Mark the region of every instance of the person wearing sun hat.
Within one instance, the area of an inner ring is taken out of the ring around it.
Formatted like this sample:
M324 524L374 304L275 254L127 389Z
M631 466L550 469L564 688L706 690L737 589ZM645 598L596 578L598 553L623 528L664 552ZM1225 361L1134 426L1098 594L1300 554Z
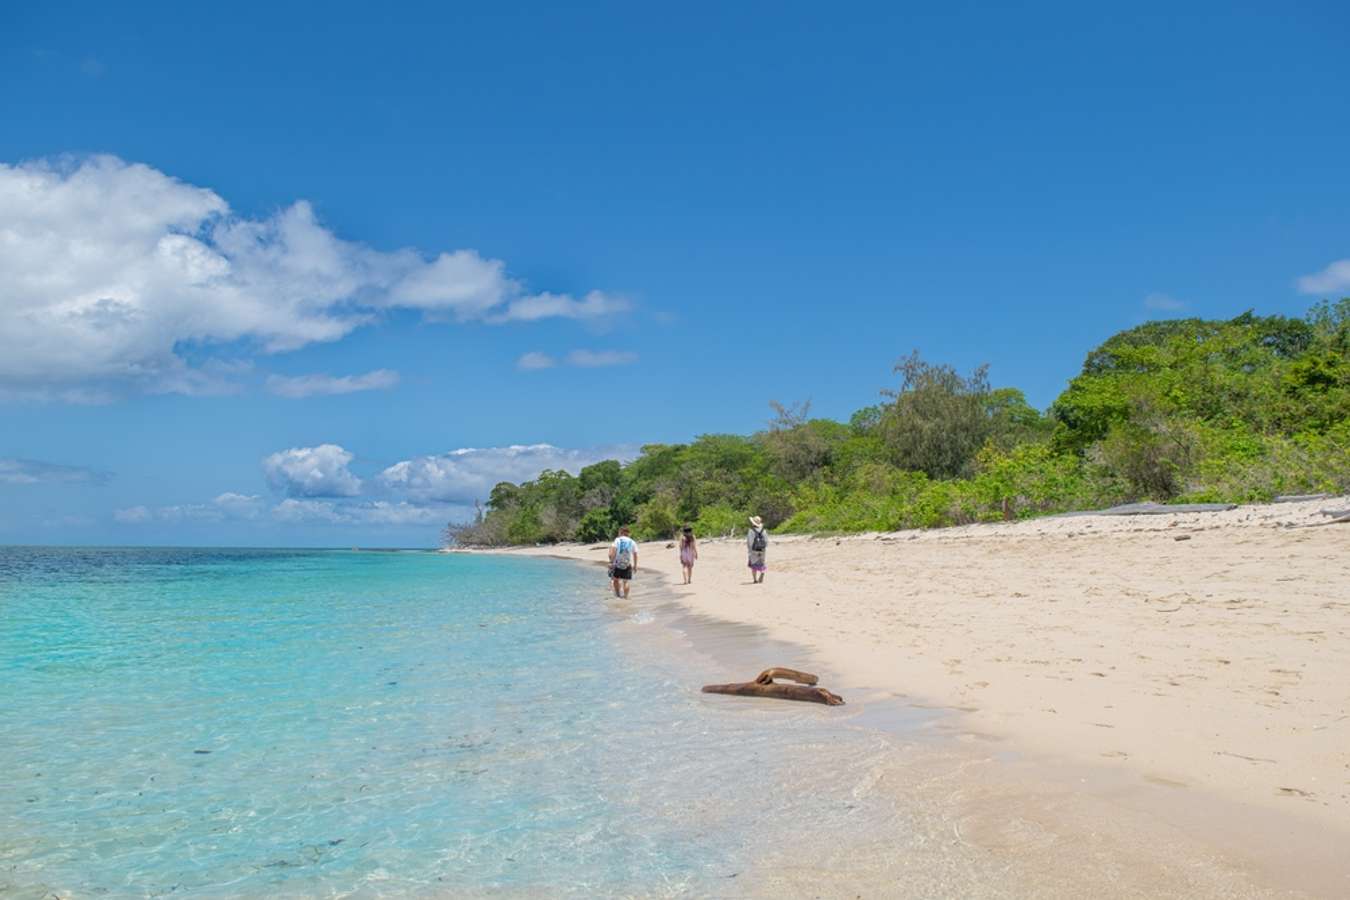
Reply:
M758 516L751 516L749 521L752 526L747 535L748 559L748 565L752 574L752 583L763 583L766 570L766 553L768 540L762 519Z

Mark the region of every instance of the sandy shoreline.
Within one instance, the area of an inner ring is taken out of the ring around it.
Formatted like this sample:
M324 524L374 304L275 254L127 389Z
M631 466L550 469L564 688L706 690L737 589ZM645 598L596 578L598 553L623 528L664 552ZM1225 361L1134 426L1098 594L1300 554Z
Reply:
M1140 847L1141 834L1119 838L1111 851L1158 870L1143 879L1111 881L1122 892L1259 894L1288 888L1326 897L1350 893L1350 866L1339 853L1350 833L1350 525L1310 527L1329 520L1320 510L1347 508L1350 498L1243 507L1227 512L1135 517L1072 517L931 531L832 538L774 537L765 585L749 584L743 542L704 541L693 586L682 586L675 551L660 543L642 546L642 567L661 576L690 612L763 628L769 636L807 648L837 679L831 688L959 711L946 730L973 750L960 766L1017 754L1018 762L976 767L954 791L985 811L1004 805L1007 821L1026 823L1028 811L1059 854L1072 835L1174 829L1168 846ZM994 816L976 814L960 838L1031 859L1036 853ZM512 550L597 562L605 554L593 545ZM1180 874L1201 855L1215 864L1215 878L1188 881ZM1089 885L1077 881L1049 891L1045 895L1068 895Z

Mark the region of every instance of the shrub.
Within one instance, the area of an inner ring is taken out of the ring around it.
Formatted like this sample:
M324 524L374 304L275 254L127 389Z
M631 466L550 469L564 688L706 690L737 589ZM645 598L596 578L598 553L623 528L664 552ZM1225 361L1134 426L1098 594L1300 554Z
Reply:
M633 528L635 539L647 541L671 539L680 526L680 520L676 517L674 501L667 496L662 495L654 497L640 507L636 523Z
M963 514L970 520L987 521L1024 518L1035 515L1079 509L1104 503L1115 498L1091 478L1087 465L1074 454L1054 452L1048 444L1025 444L1006 451L990 443L978 454L976 464L977 473L959 497L964 503Z
M576 533L576 540L587 543L608 540L617 533L618 524L613 517L608 507L593 509L584 514L578 526Z
M698 518L693 524L697 537L718 537L731 535L748 528L748 514L725 504L715 504L703 508Z
M1250 502L1268 500L1279 494L1324 492L1335 493L1350 491L1350 421L1344 421L1324 433L1307 431L1291 436L1257 434L1241 428L1199 428L1200 457L1184 496L1187 501Z
M1098 447L1102 462L1124 481L1129 499L1147 498L1162 501L1174 498L1184 490L1187 475L1195 459L1195 441L1183 424L1157 419L1114 424Z
M506 539L513 544L532 544L541 542L544 538L544 533L537 512L532 508L519 508L515 515L511 518L505 532Z

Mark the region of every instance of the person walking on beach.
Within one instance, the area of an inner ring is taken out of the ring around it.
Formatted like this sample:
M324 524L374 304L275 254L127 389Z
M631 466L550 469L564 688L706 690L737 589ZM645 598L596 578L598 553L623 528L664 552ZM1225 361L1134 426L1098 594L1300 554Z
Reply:
M751 516L749 520L752 527L747 534L748 558L748 565L752 573L752 583L758 584L763 583L766 570L766 553L768 540L761 517Z
M697 546L692 527L684 525L679 543L679 555L684 575L684 585L692 584L692 572L694 564L698 557Z
M619 528L619 534L609 550L610 576L614 593L616 598L627 599L629 595L631 580L638 568L638 550L636 542L630 537L630 529L626 526Z

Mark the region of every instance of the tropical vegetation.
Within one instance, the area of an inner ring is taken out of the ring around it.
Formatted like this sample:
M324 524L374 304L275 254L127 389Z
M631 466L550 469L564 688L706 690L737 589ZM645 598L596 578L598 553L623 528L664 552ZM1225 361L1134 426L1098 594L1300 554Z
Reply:
M894 367L899 384L882 392L880 403L858 410L847 422L811 417L809 404L774 404L767 428L753 435L707 434L685 444L650 444L632 462L602 461L577 472L546 471L530 482L497 484L476 521L447 527L446 539L476 546L606 540L624 523L642 540L666 539L685 523L704 536L739 532L750 513L762 515L769 527L788 532L882 531L1023 518L1132 501L1256 501L1282 494L1350 491L1350 304L1350 298L1315 305L1304 318L1247 314L1225 321L1186 319L1151 322L1116 334L1088 354L1081 371L1047 410L1037 410L1013 387L991 387L986 366L966 374L911 353Z

